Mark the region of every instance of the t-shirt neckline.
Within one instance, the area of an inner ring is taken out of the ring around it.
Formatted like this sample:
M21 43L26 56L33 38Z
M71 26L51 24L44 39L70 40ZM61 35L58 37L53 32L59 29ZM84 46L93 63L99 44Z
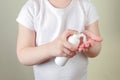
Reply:
M57 8L52 5L48 0L45 0L47 4L48 7L52 9L57 11L58 12L63 12L64 10L64 12L70 9L74 4L75 0L72 0L67 7L63 8Z

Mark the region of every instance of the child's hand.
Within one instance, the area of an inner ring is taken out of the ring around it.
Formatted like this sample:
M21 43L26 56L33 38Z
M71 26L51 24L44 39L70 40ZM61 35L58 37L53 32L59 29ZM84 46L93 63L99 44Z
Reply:
M90 32L86 30L87 31L82 32L86 35L87 39L87 42L83 43L83 42L81 42L78 48L79 53L80 52L83 52L84 53L88 51L90 47L95 46L93 45L97 43L95 42L102 42L102 38L98 36L97 36ZM80 40L82 41L82 39Z
M88 51L90 47L94 46L95 42L95 41L89 38L88 38L87 42L83 43L79 45L78 50L79 52L83 52L84 53Z
M76 53L77 47L73 46L72 44L68 42L67 38L72 35L78 33L77 31L73 30L67 30L64 32L58 37L53 41L52 40L51 48L50 48L53 56L60 56L69 57L69 58L74 56Z

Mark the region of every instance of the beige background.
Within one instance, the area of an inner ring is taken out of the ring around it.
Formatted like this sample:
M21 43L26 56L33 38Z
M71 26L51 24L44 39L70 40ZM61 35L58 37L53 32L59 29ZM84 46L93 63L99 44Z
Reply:
M120 80L120 46L119 48L120 42L120 8L120 0L93 0L99 12L100 18L100 28L101 34L104 40L103 42L101 54L97 57L93 59L90 59L88 69L88 80ZM16 18L20 9L25 2L27 0L1 0L0 5L0 80L33 80L34 78L33 76L32 67L29 67L21 65L18 61L16 56L16 52L15 50L16 46L17 28L17 24L15 21Z

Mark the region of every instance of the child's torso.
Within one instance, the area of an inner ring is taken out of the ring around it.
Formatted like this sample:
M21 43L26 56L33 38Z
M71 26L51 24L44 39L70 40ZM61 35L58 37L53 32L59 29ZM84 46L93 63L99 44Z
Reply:
M36 16L34 20L34 25L36 32L37 36L36 37L36 45L38 46L45 43L49 42L53 40L65 30L68 29L73 29L81 32L84 31L85 27L85 15L82 7L81 6L79 2L81 0L72 0L72 1L69 6L63 9L56 8L51 5L48 1L49 0L35 0L38 1L36 7ZM54 62L54 59L52 59L46 62L39 65L36 65L34 66L35 80L86 80L87 65L87 61L88 61L86 56L80 53L75 56L76 57L71 58L65 66L66 67L61 67L57 66Z
M48 0L38 0L40 1L39 5L35 6L37 7L36 10L36 16L34 20L34 25L37 35L36 40L36 44L39 45L46 43L53 40L65 30L68 29L73 29L81 32L84 31L85 27L85 17L86 17L84 13L83 9L80 4L79 1L80 0L72 0L71 4L69 4L69 6L63 9L56 8L51 5Z

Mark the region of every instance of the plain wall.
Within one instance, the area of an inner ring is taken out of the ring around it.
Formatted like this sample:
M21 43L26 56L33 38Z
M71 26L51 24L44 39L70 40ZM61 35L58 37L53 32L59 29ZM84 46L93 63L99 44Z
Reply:
M93 0L93 1L96 6L100 16L100 31L103 38L102 50L99 56L95 58L89 59L88 72L88 80L120 80L120 58L120 46L119 48L120 42L120 11L119 7L120 3L120 0ZM26 1L27 0L1 0L0 5L0 80L33 80L34 78L33 74L32 67L24 66L19 63L16 56L16 47L17 29L17 24L15 20L21 8Z

